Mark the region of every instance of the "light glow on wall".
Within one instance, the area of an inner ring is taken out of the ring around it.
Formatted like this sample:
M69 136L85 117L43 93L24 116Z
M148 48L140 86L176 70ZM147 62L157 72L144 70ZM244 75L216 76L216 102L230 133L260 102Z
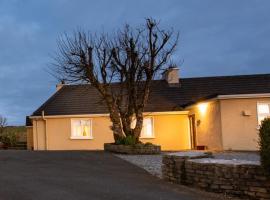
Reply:
M203 115L207 112L208 104L209 103L202 103L198 104L198 107L201 114Z

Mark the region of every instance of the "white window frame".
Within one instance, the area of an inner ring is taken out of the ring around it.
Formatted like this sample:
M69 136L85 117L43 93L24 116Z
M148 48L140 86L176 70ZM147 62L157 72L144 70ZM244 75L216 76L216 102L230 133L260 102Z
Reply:
M258 125L259 127L261 123L259 122L261 122L259 118L260 115L262 116L263 115L266 117L264 118L269 117L270 117L270 101L266 101L264 102L257 102L257 119ZM267 114L261 114L259 112L259 105L265 105L263 104L268 104L269 109L269 113Z
M151 119L152 129L152 135L150 137L144 136L142 136L143 130L144 132L143 127L140 135L140 139L154 139L155 138L154 125L154 117L144 117L144 119Z
M71 126L70 139L75 140L89 140L93 139L92 124L92 119L90 118L72 118L70 121ZM88 121L89 119L90 123L90 136L74 136L72 135L73 121L77 121L79 120L83 120Z

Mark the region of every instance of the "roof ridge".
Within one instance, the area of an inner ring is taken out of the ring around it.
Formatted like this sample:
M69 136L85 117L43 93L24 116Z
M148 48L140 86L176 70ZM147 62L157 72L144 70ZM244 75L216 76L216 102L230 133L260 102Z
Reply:
M232 75L228 75L212 76L204 76L192 77L180 78L180 80L187 79L197 79L212 78L225 78L242 77L263 76L270 76L270 73L259 73L257 74L246 74Z
M78 84L64 84L64 86L70 87L85 86L93 86L89 83L80 83ZM166 81L163 79L154 79L156 80L151 80L154 82ZM110 84L116 85L120 83L121 82L113 82Z
M270 76L270 73L259 73L257 74L247 74L233 75L229 75L213 76L206 76L190 77L183 77L178 79L180 80L197 79L204 79L211 78L209 79L216 78L229 78L244 77L248 77L265 76ZM72 87L81 86L89 86L87 85L91 86L91 84L89 83L82 83L78 84L65 84L64 86ZM166 81L163 79L156 79L151 81L157 82L162 81ZM119 82L114 82L111 84L116 84L114 85L121 83Z

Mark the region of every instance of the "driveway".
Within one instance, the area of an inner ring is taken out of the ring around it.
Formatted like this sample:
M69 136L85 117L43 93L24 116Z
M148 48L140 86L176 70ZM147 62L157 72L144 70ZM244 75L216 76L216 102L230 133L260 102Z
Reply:
M0 151L0 199L9 200L11 199L28 200L32 199L37 200L59 199L64 200L79 200L83 199L104 200L114 199L127 200L149 199L170 200L179 199L183 200L188 199L217 199L216 195L207 193L192 189L167 183L155 177L150 175L145 171L111 154L102 152L72 151L52 151L48 152L20 151Z

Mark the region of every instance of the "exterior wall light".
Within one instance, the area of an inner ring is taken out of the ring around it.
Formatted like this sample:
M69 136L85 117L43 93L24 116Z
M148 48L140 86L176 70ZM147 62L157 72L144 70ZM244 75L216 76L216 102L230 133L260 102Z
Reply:
M202 115L205 115L207 110L208 104L209 103L202 103L198 104L198 106L199 110Z

